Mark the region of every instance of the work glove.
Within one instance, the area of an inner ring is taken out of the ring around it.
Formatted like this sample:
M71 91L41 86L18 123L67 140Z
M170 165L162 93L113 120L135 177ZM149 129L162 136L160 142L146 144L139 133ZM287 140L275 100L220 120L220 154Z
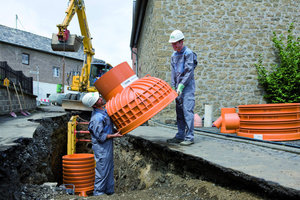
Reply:
M181 95L184 88L184 85L181 83L180 83L177 88L177 93L179 97Z

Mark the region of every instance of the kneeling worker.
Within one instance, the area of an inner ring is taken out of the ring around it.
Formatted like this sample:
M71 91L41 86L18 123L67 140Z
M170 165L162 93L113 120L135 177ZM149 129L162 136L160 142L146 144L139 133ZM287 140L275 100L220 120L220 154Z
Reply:
M104 194L110 195L114 193L114 172L113 149L113 142L112 138L119 137L123 136L118 132L114 133L113 125L111 120L107 113L106 109L104 108L105 100L97 93L88 93L83 97L82 102L85 106L89 107L93 107L93 110L88 128L90 132L92 141L92 146L96 163L95 174L94 195L96 196Z

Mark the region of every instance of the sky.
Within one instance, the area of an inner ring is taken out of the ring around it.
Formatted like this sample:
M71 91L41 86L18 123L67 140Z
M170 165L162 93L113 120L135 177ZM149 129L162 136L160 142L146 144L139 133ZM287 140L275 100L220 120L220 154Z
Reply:
M131 65L130 41L132 24L132 18L133 0L85 0L87 20L92 39L92 44L95 51L95 58L104 60L114 66L126 61ZM66 15L65 12L68 6L68 0L51 0L47 1L43 0L0 0L1 5L0 20L0 24L13 28L15 28L50 38L52 37L52 33L57 33L58 31L57 24L61 24ZM77 15L75 14L68 28L72 34L81 35ZM18 16L18 20L16 20L16 15Z

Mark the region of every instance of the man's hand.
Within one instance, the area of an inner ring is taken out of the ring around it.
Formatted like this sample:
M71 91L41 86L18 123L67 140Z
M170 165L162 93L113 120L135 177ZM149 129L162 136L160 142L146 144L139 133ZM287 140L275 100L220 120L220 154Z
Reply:
M181 95L184 88L184 85L181 83L180 83L177 88L177 93L179 97Z
M120 134L120 132L117 132L113 134L113 137L122 137L124 135Z
M120 134L120 132L117 132L113 134L108 134L107 137L107 139L116 138L117 137L121 137L124 135Z

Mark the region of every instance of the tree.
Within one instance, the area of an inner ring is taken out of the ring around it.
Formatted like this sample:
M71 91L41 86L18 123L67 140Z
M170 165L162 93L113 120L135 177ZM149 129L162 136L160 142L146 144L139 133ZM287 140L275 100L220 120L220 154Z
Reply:
M279 38L274 31L272 40L277 50L277 54L279 62L277 65L271 65L268 71L262 64L262 59L260 56L258 63L255 64L258 74L258 80L260 85L264 88L265 92L264 97L268 103L287 103L300 102L300 44L300 37L295 38L292 33L294 27L292 22L289 28L287 37L285 39L282 34Z

